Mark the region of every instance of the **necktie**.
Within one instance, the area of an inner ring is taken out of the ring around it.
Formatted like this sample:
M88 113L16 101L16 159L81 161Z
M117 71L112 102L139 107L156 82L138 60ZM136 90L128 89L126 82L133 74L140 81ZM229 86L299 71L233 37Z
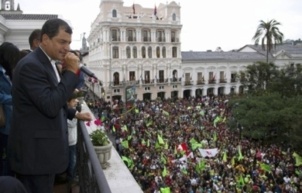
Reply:
M51 63L56 75L58 82L60 82L60 76L56 65L56 61L55 60L51 60Z

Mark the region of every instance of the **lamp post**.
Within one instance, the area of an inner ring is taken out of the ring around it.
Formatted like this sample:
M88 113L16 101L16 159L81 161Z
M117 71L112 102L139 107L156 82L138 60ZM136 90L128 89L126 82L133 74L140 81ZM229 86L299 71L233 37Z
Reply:
M110 107L112 108L112 101L113 103L112 96L112 53L111 46L111 42L109 42L109 85L108 85L110 92L110 101L109 99L110 103Z

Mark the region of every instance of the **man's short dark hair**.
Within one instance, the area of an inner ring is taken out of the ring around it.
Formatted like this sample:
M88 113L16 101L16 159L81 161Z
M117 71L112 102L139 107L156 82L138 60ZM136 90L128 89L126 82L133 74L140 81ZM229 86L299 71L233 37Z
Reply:
M42 27L41 34L41 36L45 34L51 39L56 36L59 32L60 29L65 29L63 30L71 35L72 33L72 29L67 22L61 19L57 18L55 19L51 19L46 21Z
M31 48L34 46L34 44L33 46L34 40L38 39L36 40L41 40L41 29L36 29L34 30L33 30L29 37L29 44Z

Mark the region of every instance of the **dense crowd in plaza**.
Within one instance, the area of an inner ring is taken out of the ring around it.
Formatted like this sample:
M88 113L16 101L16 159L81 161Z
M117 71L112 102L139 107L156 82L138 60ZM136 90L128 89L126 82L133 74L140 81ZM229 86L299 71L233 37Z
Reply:
M116 149L141 187L144 192L157 193L157 192L166 193L170 192L193 193L215 192L219 193L244 192L291 193L302 192L301 170L299 156L296 152L286 145L279 146L245 138L240 138L238 131L229 129L226 121L232 117L231 111L228 107L228 98L222 97L205 97L198 98L171 100L137 101L131 106L127 106L127 111L123 111L124 105L116 100L111 112L110 105L103 109L106 113L98 114L104 122L106 130L115 136Z

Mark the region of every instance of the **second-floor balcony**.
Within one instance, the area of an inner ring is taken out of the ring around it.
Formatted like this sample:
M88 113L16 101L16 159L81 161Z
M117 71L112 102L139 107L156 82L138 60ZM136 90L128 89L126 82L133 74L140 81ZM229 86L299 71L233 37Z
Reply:
M214 79L209 79L208 82L210 84L215 84L216 82L216 80Z
M171 40L171 42L179 42L179 38L172 37Z
M201 85L205 84L205 81L203 80L197 80L197 85Z
M231 83L233 83L237 82L237 79L235 78L231 78Z
M132 85L139 84L139 80L129 80L127 81L116 81L112 82L111 86L114 87L122 87Z
M163 37L157 37L157 42L165 42L165 38Z
M151 37L143 37L143 42L151 42Z
M127 37L127 41L130 42L136 42L136 37Z
M181 79L183 78L170 78L170 82L173 83L181 82Z
M157 83L159 84L168 83L168 78L164 79L164 78L160 79L157 79Z
M187 86L192 85L192 81L190 80L185 80L184 85Z
M112 37L111 41L116 42L116 41L120 41L120 37Z
M227 80L223 78L224 79L219 79L219 83L227 83Z

